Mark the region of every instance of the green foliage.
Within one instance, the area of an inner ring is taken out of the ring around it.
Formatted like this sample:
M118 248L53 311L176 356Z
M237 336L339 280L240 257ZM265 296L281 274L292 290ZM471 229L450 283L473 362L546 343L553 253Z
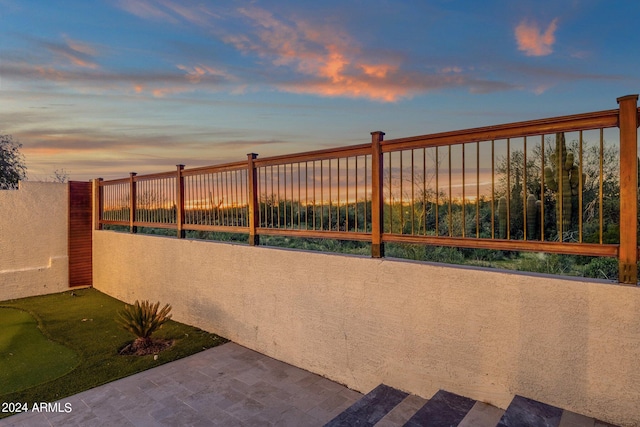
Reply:
M295 201L276 201L274 196L263 200L259 203L260 221L260 226L271 228L307 229L343 231L371 231L367 227L371 221L371 202L360 200L356 203L351 203L347 206L334 203L321 203L304 205Z
M612 280L617 280L618 274L618 260L614 258L594 258L590 263L585 266L584 273L586 277L598 278Z
M219 232L203 231L187 230L185 233L185 237L188 238L202 240L213 240L223 242L230 242L242 244L247 244L249 236L248 233L241 233ZM166 235L175 236L176 234L175 230L168 230L164 230L171 232ZM143 230L138 232L144 232Z
M507 239L507 230L508 226L507 219L507 202L504 196L499 199L498 204L498 213L499 233L498 235L500 239Z
M15 189L18 187L18 181L26 179L26 169L24 157L19 150L23 146L13 139L12 135L0 135L0 190Z
M124 309L118 313L117 323L121 325L126 330L135 335L140 342L148 341L153 333L157 330L161 328L164 323L172 317L170 316L171 307L168 303L158 312L159 302L152 304L148 301L139 302L137 299L133 305L125 305Z
M387 256L392 257L422 261L449 263L450 264L465 264L488 267L497 267L496 262L501 262L508 261L511 252L505 251L498 251L483 249L474 249L440 246L430 246L415 244L391 243L387 243L385 247Z
M458 248L452 247L425 247L424 255L423 260L437 262L441 262L453 264L465 264L465 258L464 254Z
M573 275L575 264L574 257L557 254L550 254L539 253L535 254L522 254L520 261L517 265L516 270L523 271L560 275Z
M537 200L533 194L529 194L527 198L527 240L537 240L539 237L539 224L540 208L541 202Z
M260 236L260 245L299 249L325 252L346 253L350 254L371 255L370 242L353 241L330 239L302 238L279 236Z
M102 230L108 231L125 232L129 232L129 226L115 225L107 224L102 225Z
M571 229L574 210L574 196L578 196L578 189L580 180L578 165L574 163L574 154L567 150L564 133L556 133L555 153L551 155L551 166L546 166L544 172L546 185L555 194L556 206L557 237L558 241L565 241L564 234ZM584 175L581 181L585 181Z
M522 150L511 150L509 159L504 157L496 164L497 182L495 195L496 237L500 236L499 199L504 196L509 202L509 223L510 239L524 239L524 229L527 228L527 240L537 240L541 238L540 224L544 224L544 241L559 241L558 232L562 227L562 241L578 241L580 209L582 204L582 238L585 243L600 243L599 217L601 209L604 223L603 243L619 243L616 226L619 222L619 152L616 145L604 142L601 150L599 141L576 140L565 141L565 134L545 137L544 147L539 143L527 148L526 165L524 169L524 154ZM536 198L536 230L533 234L533 206L530 201L530 194ZM599 196L601 179L603 199L601 205ZM492 227L487 222L480 227ZM600 173L600 161L602 157L602 173ZM528 214L524 221L524 211Z

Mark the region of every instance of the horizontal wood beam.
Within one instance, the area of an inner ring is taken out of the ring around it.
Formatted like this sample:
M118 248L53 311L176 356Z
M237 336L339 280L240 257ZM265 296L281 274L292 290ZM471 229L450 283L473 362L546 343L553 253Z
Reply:
M340 158L349 157L362 156L371 154L371 144L362 144L350 146L328 149L278 156L268 157L256 159L254 163L256 167L262 167L274 165L294 163L300 163L310 161L316 161Z
M247 169L247 162L234 162L225 164L208 166L199 167L188 169L184 169L182 173L183 176L189 176L210 173L216 173L232 171L243 170Z
M343 240L366 241L371 241L371 233L357 232L331 231L307 230L285 229L257 228L257 233L261 235L274 235L287 236L299 238L313 238L330 239Z
M389 140L382 142L382 151L386 152L419 148L450 145L454 144L472 142L540 135L582 130L614 127L618 126L618 109L590 113L514 123L432 134Z
M202 231L221 232L238 233L249 234L249 227L233 226L203 225L205 224L183 224L183 230Z
M384 242L408 243L413 244L426 244L434 246L443 246L513 251L520 251L545 252L577 255L594 256L617 257L619 248L618 244L606 244L602 245L598 244L582 243L513 240L453 237L437 236L427 236L405 235L386 233L382 235Z

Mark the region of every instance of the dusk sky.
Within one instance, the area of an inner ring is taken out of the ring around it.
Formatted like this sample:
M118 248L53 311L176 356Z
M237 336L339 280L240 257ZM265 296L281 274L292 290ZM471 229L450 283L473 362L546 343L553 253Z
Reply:
M75 180L124 177L133 171L143 173L173 170L178 163L191 167L243 160L250 151L263 157L368 142L372 131L386 131L386 139L616 108L616 97L640 92L640 3L636 1L556 0L492 1L453 0L389 1L278 1L66 0L62 1L0 0L0 134L11 134L22 143L30 180L45 180L62 168Z

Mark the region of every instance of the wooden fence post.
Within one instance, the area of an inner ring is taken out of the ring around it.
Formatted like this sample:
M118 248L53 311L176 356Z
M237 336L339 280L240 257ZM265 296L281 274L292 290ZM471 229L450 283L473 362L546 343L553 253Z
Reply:
M182 172L184 169L184 165L178 164L176 167L176 215L177 237L183 239L181 238L185 238L185 231L183 228L185 218L184 199L184 178Z
M372 191L371 199L372 207L371 215L372 229L372 239L371 254L373 258L379 258L384 257L384 245L382 241L383 225L383 210L384 206L383 193L383 158L380 143L383 139L385 133L380 131L371 132L372 142L372 181L371 185Z
M257 226L259 221L258 210L259 206L256 167L255 169L254 161L259 155L255 153L247 153L248 163L248 208L249 230L249 245L254 246L259 245L259 236L257 233Z
M136 189L137 185L134 179L137 174L135 172L131 172L129 181L130 185L130 213L129 217L130 227L130 233L137 233L137 228L134 224L136 217L135 212L136 214L136 193L137 195Z
M638 116L637 109L638 94L621 97L617 99L619 106L619 119L618 123L620 134L620 237L619 260L619 283L637 285L637 272L638 250L637 244L638 200L638 162L637 139Z
M100 221L101 219L103 207L103 188L102 186L103 178L98 178L93 180L93 210L94 230L102 230L102 225Z

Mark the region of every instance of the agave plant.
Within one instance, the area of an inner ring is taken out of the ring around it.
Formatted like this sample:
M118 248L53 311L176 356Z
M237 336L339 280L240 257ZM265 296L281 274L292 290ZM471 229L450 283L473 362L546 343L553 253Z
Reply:
M149 346L152 342L151 335L162 326L170 317L171 306L167 304L158 312L159 302L152 304L148 301L139 302L137 299L133 305L126 305L124 309L118 313L119 317L115 320L125 329L137 337L133 344L133 348L144 348Z

